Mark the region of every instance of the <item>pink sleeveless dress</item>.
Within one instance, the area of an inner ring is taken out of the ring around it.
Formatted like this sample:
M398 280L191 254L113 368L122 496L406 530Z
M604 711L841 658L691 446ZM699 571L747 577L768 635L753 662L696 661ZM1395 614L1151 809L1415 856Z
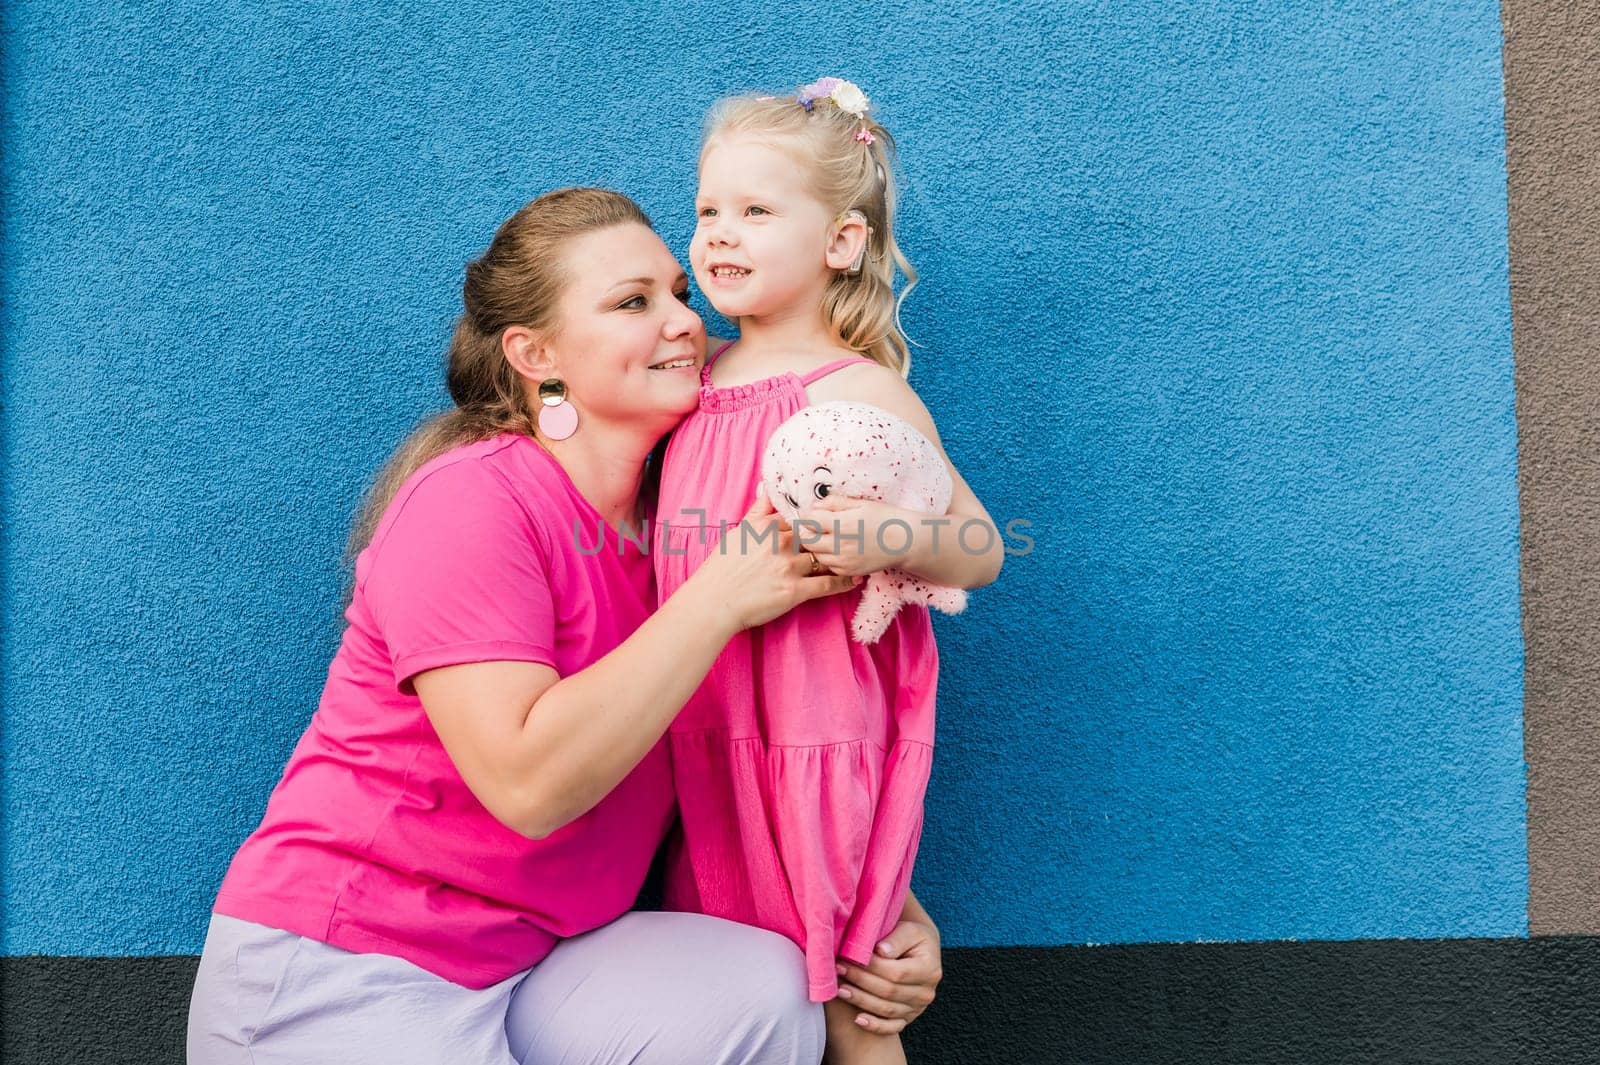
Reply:
M927 608L906 604L879 643L863 646L850 638L850 620L861 596L859 589L804 603L767 625L735 635L669 729L669 745L684 837L667 864L666 907L709 914L783 933L805 951L811 1001L826 1001L837 995L836 955L864 966L878 943L896 925L905 900L923 822L923 801L931 766L938 659ZM773 429L808 403L804 386L859 359L841 359L803 377L791 373L729 388L710 385L710 363L728 347L722 346L703 369L699 407L676 428L665 453L658 519L664 523L653 554L661 600L673 593L716 548L719 528L742 519L759 489L759 459Z

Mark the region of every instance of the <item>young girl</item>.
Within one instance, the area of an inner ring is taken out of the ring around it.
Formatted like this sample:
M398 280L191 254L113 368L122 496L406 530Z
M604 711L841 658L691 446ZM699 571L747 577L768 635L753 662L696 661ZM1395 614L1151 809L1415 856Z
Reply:
M838 960L862 967L905 910L920 912L909 890L933 748L937 655L926 607L906 605L878 643L853 642L849 623L861 594L857 591L800 607L730 643L671 727L670 737L684 836L667 873L666 904L780 931L805 949L811 998L825 1003L831 1062L904 1062L896 1023L878 1026L857 1008L901 1017L871 992L875 979ZM759 457L772 430L806 405L844 399L872 404L903 417L938 445L936 426L906 380L910 353L896 325L895 267L915 278L893 237L894 177L889 133L868 114L868 99L849 82L825 78L788 97L736 97L719 102L709 116L700 159L697 226L689 254L696 279L718 311L739 325L740 338L717 349L703 370L699 406L677 427L665 455L659 512L665 530L655 554L659 596L670 596L715 548L717 527L738 523L759 490ZM922 515L870 501L824 498L809 513L826 531L809 539L813 571L858 576L895 565L939 584L972 588L995 580L1004 552L988 514L953 467L955 490L948 517L935 524Z

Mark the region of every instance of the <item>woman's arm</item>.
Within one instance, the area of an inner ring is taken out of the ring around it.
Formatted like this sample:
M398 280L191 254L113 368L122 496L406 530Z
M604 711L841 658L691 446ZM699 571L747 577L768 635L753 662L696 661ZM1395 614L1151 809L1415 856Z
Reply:
M840 995L861 1011L856 1022L867 1030L888 1034L901 1031L925 1011L934 999L936 986L942 978L942 959L938 929L914 895L909 891L900 922L874 953L869 965L864 968L842 961L838 965L841 986Z
M838 576L806 577L810 559L793 549L793 532L780 526L775 542L730 531L719 549L630 637L589 667L562 679L546 664L498 661L449 666L419 673L412 683L442 743L470 790L500 822L530 838L543 838L593 808L644 758L705 676L728 639L736 632L777 617L799 602L849 589L856 581ZM767 534L780 522L763 496L745 518L758 533Z
M893 566L937 584L970 589L994 582L1002 567L1006 546L989 514L947 456L930 413L910 385L895 372L876 364L848 368L826 380L838 379L837 390L829 392L829 398L844 398L880 407L910 423L937 447L948 468L953 486L951 504L945 516L934 516L873 501L830 497L814 504L810 510L823 527L820 535L802 530L799 542L835 573L861 575ZM897 548L907 539L903 525L911 530L908 547L902 552L885 551L884 544ZM883 531L889 522L896 522L892 530Z

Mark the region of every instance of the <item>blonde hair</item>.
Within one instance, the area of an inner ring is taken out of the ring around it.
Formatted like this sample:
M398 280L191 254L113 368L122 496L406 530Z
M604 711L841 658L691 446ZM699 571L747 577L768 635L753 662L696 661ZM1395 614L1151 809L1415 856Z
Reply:
M455 324L446 359L446 385L456 408L427 419L408 436L382 467L364 498L347 546L347 562L368 544L386 508L403 482L426 462L458 446L509 432L534 436L535 414L524 381L505 358L500 341L506 329L517 324L538 331L554 326L557 305L568 278L561 252L569 240L590 232L626 224L650 225L649 219L632 200L614 191L592 188L568 188L545 193L520 209L500 226L485 253L466 265L462 296L464 310Z
M854 209L865 216L871 233L859 275L840 272L827 284L822 303L824 318L838 342L907 377L910 367L910 347L899 322L899 307L916 283L918 275L895 241L893 226L896 202L894 141L888 130L869 116L859 117L820 100L808 112L794 97L736 96L717 101L708 114L702 143L701 159L719 138L749 136L791 152L809 171L814 195L839 217ZM893 290L896 267L906 277L906 286L897 299ZM872 136L870 145L856 136L864 129Z

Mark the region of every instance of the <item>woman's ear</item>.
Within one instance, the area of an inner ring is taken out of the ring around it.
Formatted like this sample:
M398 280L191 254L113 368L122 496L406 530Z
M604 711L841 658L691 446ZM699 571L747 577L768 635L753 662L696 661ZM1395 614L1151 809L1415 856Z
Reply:
M871 230L862 211L850 210L838 221L833 235L826 248L825 261L830 270L853 271L859 268L859 264L864 257Z
M508 327L503 333L501 340L502 351L507 361L520 376L536 383L557 375L548 345L530 329L521 325Z

